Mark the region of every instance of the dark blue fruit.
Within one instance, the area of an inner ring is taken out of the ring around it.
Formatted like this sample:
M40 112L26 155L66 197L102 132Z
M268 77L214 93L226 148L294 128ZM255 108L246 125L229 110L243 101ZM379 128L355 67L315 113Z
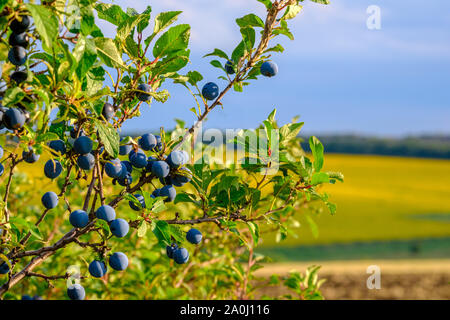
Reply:
M56 193L49 191L44 194L41 199L42 203L46 209L52 209L56 207L58 203L58 197Z
M85 296L85 289L79 284L75 284L73 285L68 287L67 292L68 297L72 300L84 300Z
M90 170L95 166L95 156L90 153L82 155L80 155L77 159L77 163L78 165L81 169L89 171Z
M217 98L219 94L219 88L215 83L211 82L208 83L203 86L202 91L202 95L205 99L209 100L213 100Z
M124 253L120 252L116 252L110 256L109 261L110 266L115 270L120 271L122 271L126 269L128 265L128 259L126 255Z
M149 133L142 135L142 136L138 141L139 146L144 150L147 151L149 151L156 147L157 143L157 139L156 138L153 134L148 134Z
M4 172L4 168L3 164L0 163L0 176L2 176Z
M91 139L89 137L85 136L81 136L77 138L74 143L74 150L77 154L81 154L81 155L90 153L91 152L93 147L93 143Z
M145 94L144 92L150 93L152 91L152 87L150 85L146 84L139 84L138 88L136 88L140 91L145 91L143 92L139 92L138 91L137 96L140 101L146 101L150 100L151 95L149 94Z
M192 172L187 168L183 167L178 170L176 174L174 174L172 180L174 183L174 185L178 186L178 184L184 185L186 183L190 182L192 178Z
M102 112L102 114L105 118L108 121L114 117L115 113L114 106L109 103L105 103Z
M160 184L167 185L173 185L173 180L171 176L170 175L164 178L160 178L159 181L162 183Z
M122 186L126 186L131 185L132 181L133 181L132 177L130 173L126 173L126 175L121 177L117 178L117 182Z
M126 161L122 161L122 165L125 166L127 172L131 174L133 170L132 165L130 162L125 160Z
M276 75L278 72L278 67L274 62L270 61L267 61L263 63L260 68L261 74L267 77L271 77Z
M97 218L100 219L110 222L114 220L116 216L115 209L108 205L103 205L97 209L95 213Z
M8 41L10 46L18 46L22 47L26 49L28 47L29 43L29 39L28 35L24 32L25 33L16 34L18 33L11 33L11 34Z
M167 185L162 188L161 189L159 196L162 197L168 197L163 201L167 202L173 202L176 196L176 189L171 185Z
M30 25L31 22L29 17L27 16L22 16L21 15L20 20L15 18L11 23L10 25L10 29L15 33L21 33L27 30Z
M173 243L173 244L169 246L168 244L166 247L166 251L167 255L170 259L174 259L173 258L174 251L178 249L178 245Z
M57 160L52 159L47 161L44 167L44 172L45 176L51 179L55 179L56 178L60 175L62 171L62 167L61 163Z
M186 237L187 241L193 244L197 244L201 242L202 238L202 234L199 230L192 228L187 232Z
M112 221L110 225L110 230L113 235L120 238L126 236L129 230L129 226L128 222L123 219L119 218Z
M184 154L180 151L172 151L168 156L166 160L166 161L172 169L173 168L177 168L185 164L186 163L186 159L185 154Z
M54 141L50 141L48 146L53 150L56 152L51 152L54 156L58 156L66 154L66 146L63 140L52 140Z
M188 262L189 258L189 252L184 248L177 248L173 253L173 257L174 261L178 264L184 264Z
M235 72L234 65L233 61L229 61L231 60L227 61L224 67L228 75L229 74L234 74Z
M170 168L167 162L163 161L154 161L152 165L151 170L154 175L159 178L164 178L169 175L170 169Z
M21 299L22 300L34 300L33 297L32 297L28 295L23 295Z
M72 212L71 213L69 217L69 221L73 227L78 228L82 228L86 227L89 222L89 217L87 213L85 211L81 210L76 210Z
M23 113L17 108L10 108L4 113L3 120L4 125L10 130L19 129L25 124L26 119Z
M0 159L3 157L4 153L4 151L2 147L0 145Z
M129 203L130 208L136 211L140 211L141 209L146 207L145 204L145 200L143 196L139 194L135 194L134 196L139 202L141 206L142 207L138 207L134 202L130 200Z
M119 154L122 155L128 155L132 150L132 145L124 145L119 147Z
M89 265L89 272L93 277L100 278L102 277L106 274L107 270L106 264L102 261L97 260L93 260Z
M155 189L152 193L152 197L153 197L155 198L160 196L160 193L161 189Z
M27 80L28 76L28 73L24 71L14 71L10 76L11 80L15 81L18 85L19 84Z
M128 154L129 161L131 161L131 157L137 153L144 154L145 156L145 152L141 149L139 149L136 151L132 149Z
M118 159L112 159L114 160L109 160L105 165L105 171L108 176L112 178L116 178L120 177L123 172L123 167L122 162Z
M155 136L157 143L156 147L151 151L157 152L161 151L163 148L161 136L157 135L155 135Z
M11 48L8 54L8 58L11 63L17 66L21 66L21 65L25 64L26 60L27 60L27 56L26 52L24 48L20 46L15 46Z
M143 153L136 153L131 156L130 161L132 165L133 166L137 168L142 168L146 167L147 163L147 156Z
M157 160L155 157L148 157L147 162L146 169L145 167L146 171L151 172L153 163Z
M5 262L2 260L0 260L0 274L5 274L9 273L10 269L9 265Z
M40 155L33 152L32 147L31 149L30 147L28 152L24 151L22 152L22 156L25 162L30 163L34 163L38 161L40 157Z

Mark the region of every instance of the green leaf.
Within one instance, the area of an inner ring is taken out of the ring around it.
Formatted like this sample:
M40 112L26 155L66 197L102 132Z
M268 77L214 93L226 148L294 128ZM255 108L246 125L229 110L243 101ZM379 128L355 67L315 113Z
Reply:
M26 6L33 18L35 27L39 34L43 42L48 48L52 48L53 42L57 37L58 35L59 25L58 20L52 11L42 5L26 4Z
M304 122L300 122L302 123L291 123L287 124L280 128L280 133L282 137L282 140L284 140L288 141L293 139L297 137L300 131L304 124Z
M244 42L246 51L250 51L254 46L255 42L255 31L253 28L249 27L245 27L240 29L241 34Z
M204 58L210 56L216 56L227 60L227 61L229 60L228 56L225 52L221 50L216 48L212 53L206 54L206 55L202 57Z
M95 43L98 53L103 62L109 67L116 68L125 68L122 59L121 54L117 48L113 40L109 38L96 38Z
M147 222L144 220L142 220L139 227L138 226L137 232L137 236L140 237L144 237L147 231Z
M285 50L283 46L279 44L278 44L275 46L265 50L264 53L271 52L277 52L281 53Z
M132 31L137 25L150 19L150 15L148 14L141 14L143 15L132 16L128 18L124 22L120 24L117 30L117 36L120 40L124 41L132 32Z
M256 0L259 2L263 3L266 7L268 10L272 8L272 1L270 0Z
M188 82L192 85L194 86L199 82L203 80L203 77L199 72L195 71L189 71L187 75L189 79Z
M290 31L288 27L287 23L285 20L281 20L280 23L280 27L277 28L273 30L273 34L275 35L279 35L281 34L287 36L290 40L294 40L294 36L293 35Z
M295 18L301 11L303 7L301 5L295 4L293 5L291 5L287 6L286 10L282 18L282 19L287 20Z
M239 63L238 62L243 55L244 55L245 51L245 45L243 41L242 40L234 50L232 54L232 59L235 63Z
M331 3L330 2L329 0L311 0L311 1L316 3L321 4L327 5Z
M310 149L311 149L314 159L314 168L316 172L320 172L323 166L324 160L324 148L322 144L315 136L311 136L309 140Z
M105 150L111 157L115 158L117 157L119 153L119 149L120 137L117 131L113 128L109 126L107 126L101 122L100 121L96 121L96 125L99 133L99 137L104 146Z
M166 32L157 40L153 49L153 55L156 59L170 54L187 48L189 42L190 32L190 26L186 24L182 24L171 28Z
M252 222L247 222L247 224L251 233L253 239L254 245L255 246L258 244L260 236L259 227L256 223Z
M95 6L96 11L97 10L99 18L107 21L117 26L118 26L124 22L129 16L123 11L119 5L116 5L100 3Z
M45 142L53 140L58 140L59 138L59 137L56 133L52 132L46 132L46 133L38 135L35 141L37 143Z
M323 172L315 172L312 177L311 183L312 185L316 185L324 183L328 183L329 181L329 177L327 173Z
M160 220L156 222L152 231L162 246L163 244L168 246L171 242L171 234L170 230L169 225L167 222Z
M161 32L170 25L174 23L178 18L178 16L183 12L179 11L171 11L167 12L163 12L158 14L155 19L155 23L154 27L153 34L148 37L145 41L145 44L148 45L154 38L159 32Z
M264 28L265 26L263 20L254 14L249 14L241 18L236 19L236 22L241 28L246 27L259 27Z
M305 217L308 224L313 235L313 237L317 239L319 235L319 230L317 225L315 221L308 215L305 216Z

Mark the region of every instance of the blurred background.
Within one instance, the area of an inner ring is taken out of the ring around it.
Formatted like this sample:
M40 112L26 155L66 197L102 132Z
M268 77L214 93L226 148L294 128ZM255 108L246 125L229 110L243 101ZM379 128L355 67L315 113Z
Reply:
M325 7L305 0L303 12L289 24L296 41L285 39L280 43L287 49L284 54L275 54L272 58L280 68L277 77L261 80L245 88L244 93L231 92L223 100L224 108L211 113L205 127L210 128L256 128L276 106L280 124L298 115L305 123L302 136L316 135L324 142L326 155L325 162L326 169L345 173L345 183L329 187L330 199L338 205L337 215L331 217L328 212L299 213L302 224L296 236L277 244L274 239L266 238L259 252L273 256L274 262L262 271L261 276L276 272L285 273L294 269L302 271L310 264L323 265L319 276L327 279L322 288L326 299L450 299L450 2L407 0L333 0ZM191 61L186 70L199 70L207 80L225 86L216 69L209 65L210 59L201 57L217 48L230 53L239 41L239 29L233 20L251 12L264 16L265 7L256 1L228 0L217 1L201 0L130 1L113 1L113 3L143 11L150 4L155 16L159 11L183 10L179 22L192 24ZM188 110L195 105L191 95L180 86L165 84L172 96L167 103L143 107L142 118L131 120L125 125L123 135L156 130L161 126L173 129L175 117L192 124L195 116ZM369 290L366 285L369 265L378 265L381 271L381 289ZM368 29L367 21L374 17L366 10L373 5L378 7L380 15L379 28ZM104 21L104 35L112 36L115 30Z

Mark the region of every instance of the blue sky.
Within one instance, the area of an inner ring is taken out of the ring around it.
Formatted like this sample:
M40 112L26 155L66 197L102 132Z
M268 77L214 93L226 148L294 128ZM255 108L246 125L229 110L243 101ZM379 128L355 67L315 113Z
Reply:
M223 99L224 109L216 109L208 118L207 127L220 128L255 128L276 106L280 123L286 122L298 114L305 123L304 131L310 133L355 133L388 136L400 136L410 134L435 133L450 134L450 2L437 0L426 2L414 0L370 0L332 0L332 5L324 6L305 1L303 12L289 24L296 40L280 39L286 50L283 54L275 54L272 58L279 66L279 74L273 78L264 78L245 88L244 93L231 92ZM199 70L208 81L215 81L221 88L226 85L224 81L218 80L219 70L209 65L210 59L201 57L217 47L230 53L239 41L239 31L234 19L251 12L264 16L264 7L255 0L175 0L153 1L112 1L124 7L133 7L142 12L148 4L153 7L153 16L162 11L182 10L183 14L178 22L191 24L191 63L182 71ZM153 130L160 126L173 127L175 118L183 119L189 124L195 120L194 116L188 109L194 106L192 98L182 86L166 85L172 96L166 104L154 103L150 107L143 105L141 118L131 120L124 126L124 130ZM381 30L368 30L366 23L368 16L366 10L369 5L378 5L381 9ZM102 30L109 36L113 36L114 28L103 21Z

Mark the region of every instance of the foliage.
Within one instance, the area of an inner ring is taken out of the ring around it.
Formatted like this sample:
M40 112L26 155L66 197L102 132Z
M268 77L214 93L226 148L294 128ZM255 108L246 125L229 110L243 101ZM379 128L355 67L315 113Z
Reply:
M189 62L190 25L174 24L181 12L177 11L154 14L149 6L141 14L130 8L124 11L118 6L93 0L45 1L38 5L15 0L2 5L0 22L1 46L9 49L7 42L12 21L31 14L33 23L28 32L30 39L25 66L29 78L18 84L11 78L11 72L19 70L3 56L2 78L8 86L2 97L3 106L9 108L19 107L30 116L25 125L6 132L4 164L6 174L1 178L4 195L1 208L1 258L11 264L11 271L1 279L0 295L11 299L30 292L52 298L65 297L65 279L75 276L71 266L78 264L88 299L169 299L197 299L250 298L254 296L253 272L269 259L255 254L254 249L266 232L276 232L280 240L286 239L298 223L293 217L293 213L315 201L322 201L333 215L336 209L319 186L341 180L342 176L323 172L323 145L314 137L309 142L315 153L312 160L301 150L298 134L303 124L296 121L280 126L275 122L275 109L255 133L260 142L271 147L263 154L244 138L247 132L241 132L233 141L244 148L246 163L227 165L208 163L192 156L188 168L192 173L192 181L179 190L174 203L168 202L162 197L152 197L152 192L161 185L154 172L134 167L132 174L134 183L123 187L105 175L105 165L118 156L121 146L131 145L136 151L140 142L128 137L120 141L120 129L124 122L140 115L140 109L155 101L163 103L171 96L163 84L170 80L185 87L192 93L196 106L191 109L198 121L189 129L180 121L172 133L161 128L161 148L154 148L146 153L163 162L170 153L189 146L196 129L211 111L222 104L221 99L231 89L240 92L253 80L260 78L260 65L271 57L272 52L283 52L281 45L269 48L269 41L281 35L294 39L287 22L301 11L300 0L260 1L268 8L265 21L253 14L236 19L243 39L231 53L218 49L207 55L218 57L210 63L221 70L226 85L215 100L209 103L202 97L199 84L204 78L198 71L181 72ZM127 253L131 265L123 274L110 269L101 280L93 279L87 271L89 262L95 259L107 261L110 254L119 251ZM124 238L113 237L107 222L96 218L95 211L104 203L114 207L119 217L128 221L132 231ZM71 132L76 136L84 134L93 140L94 168L84 171L78 165ZM41 174L31 178L19 173L23 165L34 166L42 173L42 161L59 160L64 172L51 183ZM191 258L186 265L177 265L165 255L166 246L174 242L189 249ZM88 212L90 221L84 228L70 228L68 215L77 208ZM55 209L44 210L39 202L40 194L50 190L57 191L59 203ZM198 225L204 236L202 243L195 247L184 240L189 225ZM116 37L107 39L96 24L95 15L116 26ZM30 149L42 158L35 164L25 164L21 153ZM318 298L320 293L293 286L299 298ZM47 143L62 139L68 151L64 154L54 152ZM114 110L111 119L103 111L108 101ZM222 65L232 60L234 73L227 73ZM143 195L145 207L135 198L136 192ZM138 211L128 209L129 201L139 207ZM305 280L297 274L291 281L301 282ZM329 1L313 1L325 4Z

